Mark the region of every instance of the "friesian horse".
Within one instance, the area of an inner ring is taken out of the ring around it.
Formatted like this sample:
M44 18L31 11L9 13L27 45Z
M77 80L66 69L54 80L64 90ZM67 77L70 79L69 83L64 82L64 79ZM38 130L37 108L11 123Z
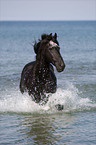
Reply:
M55 33L53 37L52 34L52 33L48 35L46 34L41 35L41 41L39 38L39 42L35 42L34 46L34 50L36 54L36 61L31 62L26 65L25 66L23 70L21 75L20 88L21 93L24 93L24 91L28 91L28 94L31 95L32 99L33 100L37 103L43 102L42 101L46 103L48 100L47 96L46 98L46 93L54 93L56 92L57 84L56 75L55 77L53 66L52 66L53 64L56 68L58 72L62 72L64 70L65 66L65 64L62 57L60 53L60 48L59 44L57 40L57 34Z

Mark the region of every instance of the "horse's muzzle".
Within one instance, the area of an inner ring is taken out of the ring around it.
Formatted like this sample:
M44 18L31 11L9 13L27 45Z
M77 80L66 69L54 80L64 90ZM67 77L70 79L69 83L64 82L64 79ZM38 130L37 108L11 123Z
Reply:
M55 65L58 72L62 72L64 70L65 66L65 64L63 60L61 63L56 62Z

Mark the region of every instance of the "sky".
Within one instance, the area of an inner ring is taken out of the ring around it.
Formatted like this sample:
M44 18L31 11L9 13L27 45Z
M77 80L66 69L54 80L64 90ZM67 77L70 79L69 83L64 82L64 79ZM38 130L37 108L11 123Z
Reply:
M0 0L0 21L11 20L19 20L23 21L24 20L57 20L96 20L96 0Z

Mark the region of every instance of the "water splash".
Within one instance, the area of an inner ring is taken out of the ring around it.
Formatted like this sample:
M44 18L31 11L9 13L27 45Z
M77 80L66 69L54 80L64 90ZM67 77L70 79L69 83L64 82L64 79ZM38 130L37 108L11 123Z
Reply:
M91 110L92 108L96 108L96 104L88 98L84 98L80 97L80 93L76 87L72 84L70 83L66 86L68 87L64 90L65 89L58 88L56 93L52 94L47 94L51 97L49 97L49 101L44 105L41 105L37 104L33 101L32 101L31 97L26 94L26 93L22 95L18 90L17 90L10 92L10 95L7 94L8 91L5 92L5 95L0 98L0 112L6 112L27 113L33 113L37 112L38 113L42 113L46 112L49 113L53 113L58 111L55 106L58 104L60 104L64 106L63 112L68 112L73 111L71 112L78 111Z
M50 105L53 109L52 105L53 106L57 105L55 104L60 104L64 106L64 110L62 111L67 112L82 111L87 110L91 110L92 108L96 108L96 104L88 98L83 98L79 95L81 95L81 91L80 93L79 91L73 84L69 83L68 82L67 88L66 90L59 88L56 93L52 95L49 99L49 107Z

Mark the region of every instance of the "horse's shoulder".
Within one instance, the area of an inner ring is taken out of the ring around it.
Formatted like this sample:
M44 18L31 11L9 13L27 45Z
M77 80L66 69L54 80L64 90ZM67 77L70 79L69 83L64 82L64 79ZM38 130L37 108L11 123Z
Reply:
M32 61L34 62L31 62L25 65L23 69L24 71L25 69L25 71L33 68L36 62L37 61Z
M32 71L33 66L34 68L35 62L34 60L33 62L31 62L25 65L22 72L22 75L28 74L30 71L31 69Z
M34 61L32 62L31 62L25 65L22 72L21 77L20 85L20 89L23 94L24 90L26 90L26 85L25 85L27 78L28 80L28 74L29 76L30 72L33 68L36 62Z

